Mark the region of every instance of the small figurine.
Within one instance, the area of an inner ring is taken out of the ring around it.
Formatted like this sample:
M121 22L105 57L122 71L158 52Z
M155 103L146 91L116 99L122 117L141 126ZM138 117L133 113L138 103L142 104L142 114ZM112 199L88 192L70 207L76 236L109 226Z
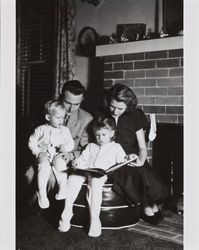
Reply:
M160 33L160 38L163 38L168 36L168 34L164 33L164 30L162 26Z
M109 38L109 42L110 44L114 44L117 43L117 37L115 33L112 33Z
M123 33L120 38L121 42L128 42L129 41L128 37L127 39Z

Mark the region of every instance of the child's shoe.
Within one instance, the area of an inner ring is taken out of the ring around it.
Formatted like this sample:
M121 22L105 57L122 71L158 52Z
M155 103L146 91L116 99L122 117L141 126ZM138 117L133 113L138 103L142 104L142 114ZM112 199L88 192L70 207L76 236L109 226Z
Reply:
M99 237L101 234L101 223L99 219L95 220L91 220L90 228L88 234L88 236L93 237Z
M55 199L58 200L62 200L66 198L66 193L67 189L66 184L63 184L59 186L59 190L57 194L55 195Z
M65 232L69 231L70 227L71 227L70 220L62 220L62 218L59 222L58 230L61 232Z
M47 195L45 193L37 192L38 202L39 206L43 209L44 209L48 208L50 204L49 205L49 201Z
M69 230L71 226L70 222L73 216L73 214L71 210L70 213L67 209L67 213L63 213L61 216L61 218L59 222L58 230L61 232L65 232L69 231Z

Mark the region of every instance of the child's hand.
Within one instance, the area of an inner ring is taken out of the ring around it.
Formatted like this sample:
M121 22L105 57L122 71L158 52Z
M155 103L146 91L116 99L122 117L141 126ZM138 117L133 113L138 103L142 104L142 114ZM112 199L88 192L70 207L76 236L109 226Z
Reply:
M60 153L63 153L67 151L66 146L67 145L64 144L60 145L59 150Z
M49 154L46 152L40 152L37 158L38 158L39 161L41 161L45 159L49 159Z
M79 159L76 159L72 161L72 166L75 168L83 168L81 166L83 165L77 160Z
M45 152L47 152L49 145L50 144L43 143L40 145L39 146L40 151Z
M126 161L126 157L118 157L117 160L117 164L118 164L122 163Z
M70 160L70 158L69 153L65 153L67 152L63 153L62 152L61 156L65 162L67 165Z
M76 159L72 161L72 166L76 168L78 168L79 167L78 160Z

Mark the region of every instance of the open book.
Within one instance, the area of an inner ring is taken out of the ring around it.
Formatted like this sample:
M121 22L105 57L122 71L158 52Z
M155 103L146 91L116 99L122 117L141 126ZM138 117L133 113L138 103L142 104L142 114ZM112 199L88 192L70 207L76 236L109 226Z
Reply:
M106 170L99 168L83 168L85 169L79 168L72 168L72 174L81 175L86 176L86 177L90 175L90 176L98 178L108 174L109 173L118 169L121 167L134 161L136 161L137 157L134 158L118 164L116 164L110 167Z

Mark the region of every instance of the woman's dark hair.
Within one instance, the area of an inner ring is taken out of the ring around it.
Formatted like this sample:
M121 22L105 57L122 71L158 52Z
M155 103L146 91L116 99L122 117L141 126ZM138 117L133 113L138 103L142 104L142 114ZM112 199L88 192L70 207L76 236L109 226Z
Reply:
M100 130L98 129L106 128L112 130L114 130L115 132L116 128L116 124L114 118L110 117L106 117L102 116L104 117L99 117L94 119L92 125L92 127L93 131Z
M118 102L124 102L127 106L126 112L127 110L127 112L135 109L138 103L137 97L136 96L132 90L128 87L122 84L118 83L119 84L115 84L112 88L110 88L107 94L107 104L109 107L112 99L113 99L117 101Z
M62 88L61 95L60 93L60 98L58 98L62 101L63 101L65 92L68 91L73 94L76 95L84 94L82 95L84 96L86 91L84 87L80 82L81 81L75 80L70 80L70 81L65 82Z

